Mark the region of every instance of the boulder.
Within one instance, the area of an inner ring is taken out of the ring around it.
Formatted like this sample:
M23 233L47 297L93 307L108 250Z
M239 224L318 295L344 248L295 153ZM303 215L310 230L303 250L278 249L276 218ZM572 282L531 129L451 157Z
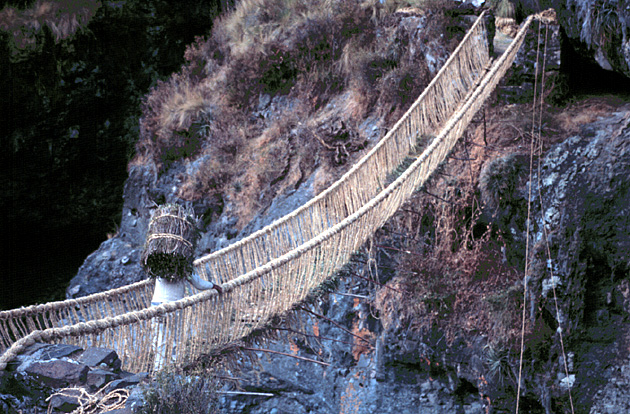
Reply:
M76 389L69 389L71 390L66 390L62 393L53 395L50 399L49 406L52 409L58 412L62 412L69 413L73 411L80 406L80 400L81 392Z
M112 381L117 378L117 375L110 371L105 370L101 369L95 369L88 372L87 377L86 384L92 392L100 389L104 386Z
M81 392L92 395L97 391L103 390L100 395L104 395L116 389L132 388L148 378L147 372L134 374L120 370L121 362L116 352L106 348L91 347L84 350L78 346L63 344L49 344L35 343L24 352L4 371L0 371L0 414L26 412L37 414L46 412L47 406L55 412L72 412L80 405L79 396ZM134 401L137 406L143 401L137 396ZM121 413L130 413L130 411L121 411Z
M89 370L88 366L80 363L63 360L48 360L50 361L36 362L29 365L24 371L37 381L47 386L54 388L60 388L85 382L87 378L87 374Z
M627 4L623 7L623 2L608 0L603 1L589 0L564 0L557 3L559 21L575 49L583 55L596 61L603 69L617 72L630 78L630 8Z
M114 370L119 370L122 364L116 352L110 349L95 347L90 347L83 352L77 359L80 362L89 366L96 367L100 367L104 366L109 367Z

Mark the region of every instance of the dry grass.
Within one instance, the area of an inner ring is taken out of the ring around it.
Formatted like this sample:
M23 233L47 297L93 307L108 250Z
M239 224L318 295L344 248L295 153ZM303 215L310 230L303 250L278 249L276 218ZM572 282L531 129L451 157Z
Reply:
M497 17L495 20L496 28L504 34L513 38L518 33L519 26L515 19L510 17Z
M218 397L216 392L220 385L219 381L215 376L215 372L198 372L192 375L185 375L181 372L169 371L161 371L148 383L144 383L140 385L144 400L144 404L136 411L140 413L163 414L179 414L218 413Z
M386 308L394 306L395 301L402 301L403 319L408 321L413 329L422 330L437 325L444 330L447 340L454 340L461 332L479 331L488 336L492 343L509 343L517 332L518 308L518 298L512 294L512 288L519 279L520 272L505 263L501 250L502 242L489 231L475 237L472 230L480 212L475 187L469 182L459 180L445 186L431 186L429 191L435 192L446 201L425 195L419 195L409 203L424 214L422 216L410 209L399 215L394 225L397 232L418 235L413 240L409 240L399 260L397 288L407 292L406 297L402 298L384 288L378 300L378 306Z
M610 96L611 97L607 97L603 97L591 98L569 105L567 109L557 114L555 121L554 127L571 134L579 132L582 125L586 125L595 121L602 116L609 114L616 107L624 103L621 99Z
M527 138L527 106L512 106L508 108L498 107L488 111L486 133L485 138L483 124L470 129L467 136L468 144L459 144L443 170L426 185L426 191L431 194L417 193L387 225L393 234L408 234L398 259L397 276L392 283L394 288L407 292L403 297L390 289L381 289L376 301L381 314L402 312L401 316L412 328L420 331L437 327L445 333L447 340L452 340L465 333L476 332L486 336L491 344L501 346L514 343L519 331L519 307L522 300L517 285L522 276L522 270L514 267L506 260L503 249L505 245L502 235L482 220L483 200L478 189L480 173L491 160L516 152Z
M380 237L391 238L393 234L405 234L398 257L397 275L388 285L406 294L389 289L380 289L375 304L385 329L401 322L421 331L433 327L440 328L450 340L473 331L485 336L490 346L508 356L519 342L521 324L523 264L505 258L515 251L504 250L515 247L503 238L509 236L485 224L498 204L508 201L501 198L523 184L527 171L515 172L510 164L508 182L491 184L495 193L482 198L478 188L484 167L510 158L510 154L523 154L530 146L532 117L530 105L500 105L487 110L485 130L481 120L467 132L468 145L458 144L452 158L425 188L429 194L418 193L388 222ZM543 112L543 137L544 150L576 133L585 124L624 103L610 96L584 99L563 109L547 106ZM527 320L526 341L530 350L550 334L540 326L533 326ZM481 212L485 207L487 215L482 219ZM387 245L387 240L380 240L379 244Z
M368 117L376 118L385 127L395 122L428 83L430 77L422 47L411 47L411 43L420 44L439 37L444 22L442 10L391 12L375 4L352 1L318 0L243 0L232 13L217 20L209 39L200 38L186 50L187 64L168 81L158 84L145 99L135 162L153 160L162 172L174 161L199 162L204 165L186 179L179 197L189 200L220 195L231 199L243 225L279 192L297 185L317 170L317 192L329 184L366 148L366 141L357 128ZM428 26L421 34L405 29L400 21L415 14ZM330 130L329 125L344 125L336 130Z
M94 15L100 6L99 2L93 0L77 2L37 0L30 8L22 10L6 5L0 12L0 30L12 34L14 47L20 50L35 48L37 44L37 35L44 27L48 27L52 33L56 43L71 36L82 27L86 26L89 21Z
M150 277L158 277L168 280L180 280L191 276L194 250L198 234L197 223L192 210L173 204L161 205L154 211L147 232L147 240L141 257L142 265Z

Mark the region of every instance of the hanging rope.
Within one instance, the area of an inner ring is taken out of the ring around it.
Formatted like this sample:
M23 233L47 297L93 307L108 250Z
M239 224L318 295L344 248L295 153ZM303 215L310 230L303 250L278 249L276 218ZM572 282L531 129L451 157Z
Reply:
M541 160L543 151L542 128L542 121L544 98L545 70L547 51L547 46L549 23L545 21L545 45L543 57L541 89L540 98L540 108L538 120L538 150L539 156L537 166L537 182L538 196L540 203L540 210L543 217L542 222L543 237L545 244L547 259L547 268L549 272L556 314L556 319L558 323L558 331L563 359L565 375L567 379L568 391L571 413L574 414L574 407L571 390L572 384L569 379L568 363L564 345L563 332L556 291L556 285L554 281L556 277L553 271L552 260L549 243L548 233L544 216L544 203L542 195L541 170Z
M127 371L148 371L153 364L151 345L153 325L157 320L164 328L165 360L182 365L193 361L199 356L239 340L256 329L264 327L273 316L287 311L348 262L355 251L402 206L405 201L424 183L445 159L464 131L511 65L534 18L528 17L511 44L489 70L485 70L488 59L486 37L481 15L465 39L465 43L439 73L440 80L433 82L383 140L385 144L370 153L337 184L331 192L232 247L200 259L194 263L199 274L221 282L224 294L218 295L213 289L176 301L129 311L128 298L123 295L114 300L96 301L95 310L109 309L107 316L95 319L81 306L64 311L82 322L66 325L64 320L56 320L54 327L7 334L11 345L0 358L0 370L5 369L8 362L34 342L66 342L84 346L99 346L116 349ZM387 178L414 146L419 131L434 128L443 123L437 135L417 158L394 182L384 187ZM8 317L9 325L17 323L15 318Z
M79 387L64 388L53 394L45 400L49 402L47 414L51 414L55 411L52 404L54 397L69 397L77 400L78 405L76 409L71 412L71 414L91 414L102 413L124 408L129 395L129 390L125 389L116 389L106 394L105 391L110 383L109 383L93 394L91 394L84 389Z
M528 287L528 277L530 261L529 256L530 229L533 169L535 135L534 130L535 126L536 100L538 84L539 52L540 46L540 21L538 27L535 73L534 96L532 107L532 128L530 144L529 182L527 207L526 242L523 296L523 304L520 347L519 366L516 403L515 413L519 414L520 393L521 389L524 348L526 319L526 310Z

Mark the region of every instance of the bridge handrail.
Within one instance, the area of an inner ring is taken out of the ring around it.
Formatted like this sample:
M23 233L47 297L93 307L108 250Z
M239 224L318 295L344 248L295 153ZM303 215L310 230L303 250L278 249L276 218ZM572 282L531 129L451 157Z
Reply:
M433 141L400 177L352 214L319 235L275 259L224 284L224 295L218 295L213 291L208 291L174 302L109 318L62 327L35 331L15 343L0 359L0 370L25 347L37 340L48 342L75 336L88 337L100 344L119 345L126 351L140 349L139 354L127 355L136 366L146 368L150 360L150 344L152 331L147 323L161 315L163 324L170 326L168 341L170 354L177 357L178 363L189 361L203 352L207 352L241 338L252 330L264 325L272 315L288 310L294 303L302 299L315 287L345 263L352 251L359 247L372 232L380 227L432 172L444 159L466 127L508 69L523 41L526 30L533 20L529 17L506 52L498 59ZM120 345L131 341L133 346L125 348ZM174 346L179 335L180 343Z
M278 257L319 234L349 215L374 196L384 185L386 176L401 163L415 144L416 133L429 133L453 111L457 103L479 75L488 58L485 32L483 23L484 11L469 30L463 39L424 91L395 125L373 148L333 185L300 208L249 236L219 251L202 257L195 261L197 272L206 279L224 283L274 258ZM134 284L83 297L0 312L0 352L32 330L50 328L61 324L108 317L146 307L150 300L150 281L146 280ZM377 176L372 178L378 185L365 185L358 173L366 169ZM124 304L115 303L118 295L127 295L133 298ZM419 117L422 122L411 122L412 115L417 111L423 111Z

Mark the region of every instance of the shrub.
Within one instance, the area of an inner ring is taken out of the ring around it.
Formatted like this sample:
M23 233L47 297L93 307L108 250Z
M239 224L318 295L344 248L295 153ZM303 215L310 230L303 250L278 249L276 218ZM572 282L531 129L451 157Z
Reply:
M404 321L408 321L412 329L419 331L437 326L449 341L471 330L482 332L491 344L510 343L516 332L513 328L518 320L519 299L516 290L512 289L521 275L518 271L505 261L502 251L503 243L482 219L478 198L476 177L482 164L454 159L444 166L442 171L449 178L441 178L438 174L426 184L426 194L416 194L389 223L382 233L414 235L401 242L399 255L397 259L397 287L407 293L395 299L383 298L380 308L395 307ZM456 152L455 157L465 156L470 157L466 151ZM384 240L378 244L388 245Z
M491 345L489 344L484 347L484 357L488 375L488 379L501 386L508 380L511 386L516 383L517 374L516 374L515 369L517 365L511 356L509 347L507 347L501 344Z
M143 105L143 117L140 122L141 130L141 139L137 147L139 153L149 152L153 159L160 165L167 160L173 160L192 155L198 150L201 144L197 135L192 127L197 122L197 129L212 116L213 106L210 97L210 91L200 86L190 78L188 72L173 75L168 82L159 81L157 85L145 99Z
M138 412L142 414L209 414L218 412L216 398L216 384L214 378L201 376L188 376L165 370L158 372L150 383L141 385L145 403Z
M506 156L497 158L487 163L481 172L479 180L479 188L484 203L494 209L503 208L514 203L518 197L516 191L520 183L522 176L525 171L522 163L518 154L510 154Z

